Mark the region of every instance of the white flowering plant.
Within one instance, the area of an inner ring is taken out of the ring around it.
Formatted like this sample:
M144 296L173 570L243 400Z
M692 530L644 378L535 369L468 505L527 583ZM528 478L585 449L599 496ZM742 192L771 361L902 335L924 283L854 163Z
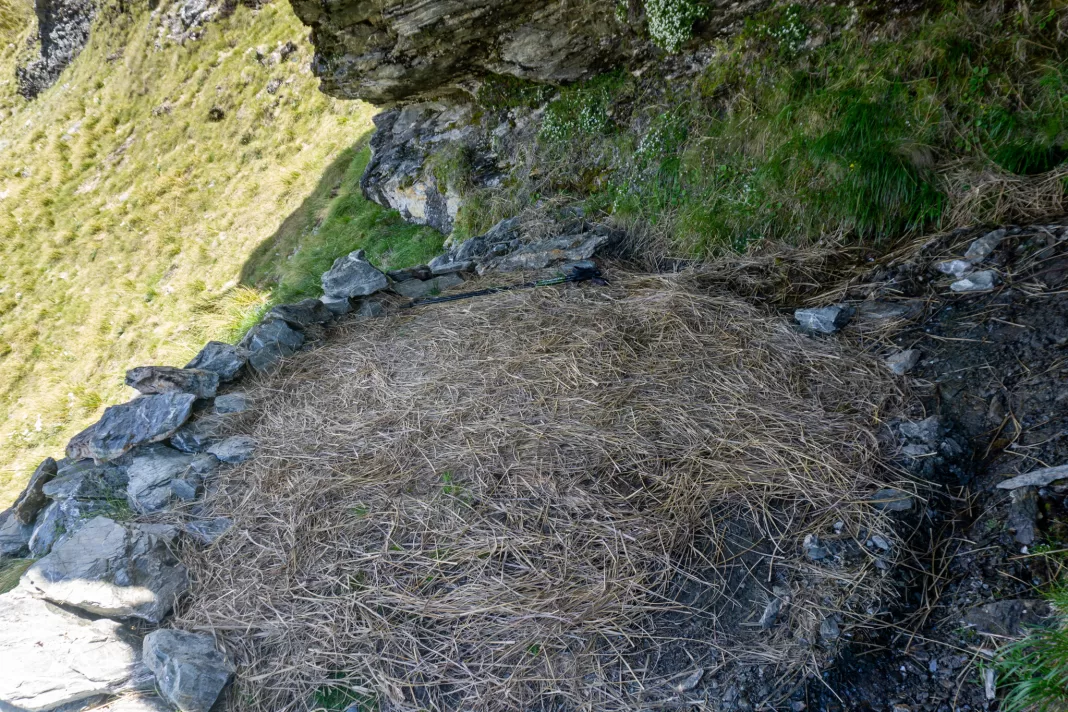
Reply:
M645 9L650 37L656 45L671 53L677 52L691 37L694 23L705 16L707 9L703 4L695 0L645 0Z

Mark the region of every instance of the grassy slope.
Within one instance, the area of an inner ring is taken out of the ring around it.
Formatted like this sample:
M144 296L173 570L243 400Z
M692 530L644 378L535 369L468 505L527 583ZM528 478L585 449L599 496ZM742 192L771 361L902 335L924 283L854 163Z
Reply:
M0 507L13 498L41 457L60 453L68 437L97 418L104 406L129 399L122 381L125 368L153 363L182 365L208 338L237 339L272 300L317 293L317 277L334 257L362 245L399 267L438 250L441 235L409 227L398 229L399 217L364 201L355 190L373 109L358 102L340 102L321 95L309 70L311 48L288 3L278 0L255 11L240 6L232 16L211 25L201 40L156 48L157 28L143 4L124 15L105 8L87 47L51 90L29 104L15 94L14 67L30 27L11 22L0 55L0 297ZM301 48L288 62L264 67L252 53L257 46L270 52L288 40ZM3 0L5 18L25 10L16 0ZM213 106L226 112L221 122L207 119ZM266 92L270 79L284 80L276 94Z
M780 4L750 19L740 35L717 41L710 67L695 79L635 78L620 71L563 90L547 108L528 175L511 181L512 201L488 215L482 205L502 203L499 197L475 194L459 220L462 231L476 233L495 219L548 195L562 193L587 202L587 207L667 236L677 251L698 256L771 238L806 244L822 238L892 240L904 234L973 222L1025 219L1063 211L1068 135L1068 46L1063 33L1068 17L1063 0L1039 0L1014 4L934 2L928 12L886 17L875 4ZM482 88L484 106L497 109L538 102L542 95L534 88L506 79Z

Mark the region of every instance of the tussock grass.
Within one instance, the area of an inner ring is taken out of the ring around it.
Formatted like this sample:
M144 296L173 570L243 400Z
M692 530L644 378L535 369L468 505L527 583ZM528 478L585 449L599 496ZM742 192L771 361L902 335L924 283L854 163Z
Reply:
M1030 631L1023 639L1010 644L999 652L998 666L1000 675L999 686L1009 688L1001 707L1008 712L1054 712L1068 708L1068 608L1068 589L1062 584L1047 594L1053 608L1054 618L1048 626Z
M328 698L375 700L382 710L642 709L679 669L663 670L648 662L670 647L696 642L694 665L713 667L760 663L778 680L814 670L831 654L816 633L824 616L840 613L845 629L868 624L866 609L881 594L882 578L861 546L841 563L822 566L803 560L800 544L807 533L833 538L833 523L841 521L843 545L868 531L891 537L889 523L865 501L881 480L873 428L893 387L881 368L833 343L813 341L733 296L698 289L684 278L630 276L606 288L566 288L507 293L355 324L252 389L258 408L243 428L261 443L255 460L219 475L205 503L214 513L234 518L235 528L206 551L185 553L194 581L190 604L175 622L182 628L214 631L242 664L231 706L239 710L308 710ZM776 587L788 598L776 626L764 631L756 622Z
M130 397L121 379L126 368L150 364L183 365L207 339L238 339L272 300L313 293L324 263L367 242L383 243L398 219L352 192L352 166L364 153L373 108L358 102L335 101L321 94L309 68L313 49L287 2L279 0L253 10L239 3L232 14L207 26L201 39L177 45L160 36L158 22L145 3L103 3L88 45L55 85L31 103L15 92L14 69L35 26L29 13L10 42L0 43L0 508L12 500L41 458L61 451L68 437L98 418L102 408ZM401 260L423 256L435 238L413 228L375 254ZM276 63L271 52L290 40L300 48L287 62ZM220 121L209 121L209 111L217 106L226 112ZM273 95L266 90L271 79L283 82ZM159 12L170 12L173 2L162 2ZM0 8L23 7L15 0Z

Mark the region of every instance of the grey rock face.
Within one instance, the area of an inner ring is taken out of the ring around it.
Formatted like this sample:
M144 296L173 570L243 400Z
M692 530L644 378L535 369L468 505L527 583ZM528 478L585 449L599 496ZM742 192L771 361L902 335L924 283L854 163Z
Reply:
M155 695L137 695L135 696L125 696L110 702L101 707L94 708L94 712L174 712L173 707Z
M890 371L896 375L903 376L910 372L919 362L921 355L920 351L916 349L907 349L891 355L886 358L885 362Z
M43 486L42 491L45 496L56 501L63 501L71 499L82 500L105 500L123 498L128 480L122 469L110 464L96 464L91 460L83 460L75 462L67 462L58 469L57 476Z
M245 436L233 436L208 448L208 452L223 462L231 464L241 463L251 458L255 450L256 442L253 438Z
M589 259L612 241L613 235L601 232L595 232L562 236L524 245L505 255L482 261L476 266L480 275L490 271L508 272L521 270L542 269L563 263Z
M248 411L252 407L253 401L246 393L236 392L216 397L214 404L215 412L220 415L227 414L236 414Z
M348 298L369 295L388 287L388 278L366 260L363 250L357 250L336 260L329 271L322 276L322 286L325 294L332 297L344 297Z
M975 272L962 279L951 284L950 289L955 292L962 293L988 291L994 288L997 283L997 277L995 272L991 270L986 270L979 272Z
M18 557L29 552L29 545L33 532L33 524L23 524L16 515L14 509L9 509L0 514L0 557Z
M40 558L48 554L56 541L66 530L60 503L53 501L39 516L34 526L33 532L28 544L31 557Z
M24 585L0 597L0 691L0 709L42 712L70 703L119 692L128 686L140 667L141 654L140 641L123 631L123 625L110 619L92 620L64 610L32 596Z
M186 369L196 369L210 371L218 374L221 381L228 382L235 379L247 362L248 354L245 349L221 342L212 341L208 343L190 363L186 365Z
M140 444L158 442L167 439L188 419L196 396L185 393L168 393L140 397L128 403L108 408L99 422L76 435L67 446L67 456L73 460L92 459L105 461L115 459Z
M489 0L416 2L412 0L386 0L372 3L349 0L326 5L310 0L294 0L293 8L304 23L312 26L316 52L313 69L320 78L322 91L336 97L362 99L379 105L422 96L441 96L460 83L495 72L542 82L571 82L619 62L633 51L634 31L615 19L615 5L562 0L533 3L526 0Z
M177 597L188 588L187 571L170 550L177 533L175 528L162 525L123 525L105 517L95 517L73 534L56 543L49 555L35 563L26 573L23 580L36 593L53 602L78 608L97 615L117 618L134 617L158 624L171 610Z
M56 461L51 458L46 458L38 467L31 477L26 487L13 506L16 518L23 524L33 524L39 512L46 506L48 498L43 494L43 487L56 476L58 469Z
M128 478L127 497L130 507L139 513L149 513L164 510L170 502L174 493L173 481L180 478L190 467L195 456L158 444L153 444L139 448L131 454L130 461L124 468Z
M423 281L414 279L394 284L392 289L399 294L408 298L415 299L439 293L445 290L462 284L464 280L454 272Z
M1012 490L1021 487L1043 487L1061 480L1068 479L1068 464L1058 466L1043 468L999 482L996 487L1000 489Z
M307 299L295 304L279 305L271 309L268 314L269 318L281 319L293 328L302 330L308 326L315 324L323 324L332 320L333 314L320 299Z
M834 334L848 324L852 317L852 310L844 306L829 306L819 308L799 309L795 311L794 317L803 330L814 333Z
M159 691L164 698L184 712L209 712L233 674L235 668L226 655L218 650L212 637L205 635L167 629L152 631L144 640L143 657L146 665L156 676Z
M258 372L267 372L280 361L296 352L303 344L305 339L302 333L290 327L286 322L279 320L268 320L258 325L251 330L243 343L249 353L249 366Z
M40 40L40 55L24 66L16 68L16 77L19 94L28 99L33 99L44 90L53 85L67 65L79 54L89 39L90 31L97 4L91 0L37 0L34 4L38 20Z
M149 367L132 368L126 374L125 384L144 394L151 395L177 392L193 394L198 398L210 398L215 396L220 382L219 374L207 370L167 367Z
M517 218L509 218L498 223L485 234L470 238L459 245L432 260L428 265L433 275L441 275L475 269L476 261L486 258L504 255L520 246L519 237L519 222Z

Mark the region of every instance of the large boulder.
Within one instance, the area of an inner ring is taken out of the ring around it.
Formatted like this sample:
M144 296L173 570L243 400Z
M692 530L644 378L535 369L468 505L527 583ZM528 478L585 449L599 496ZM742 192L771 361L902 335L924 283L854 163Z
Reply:
M209 712L233 674L235 668L225 654L217 649L212 636L168 629L151 632L144 640L143 653L145 664L155 674L159 691L164 698L183 712Z
M133 510L140 513L150 513L164 510L172 500L175 493L175 482L184 482L183 477L191 467L195 455L181 452L161 444L152 444L139 448L129 455L130 461L124 467L128 480L127 493L128 503Z
M336 259L331 268L321 278L324 294L330 297L338 298L345 297L349 298L369 295L387 288L389 284L388 277L367 261L363 250L358 250Z
M126 372L125 384L144 394L151 395L169 393L190 393L199 398L211 398L215 396L220 382L219 374L209 370L155 366L133 368Z
M0 597L0 709L39 712L55 709L63 705L118 692L131 685L141 669L141 644L120 622L104 619L96 620L70 612L33 596L27 586L20 587Z
M633 54L637 35L628 24L617 19L616 2L579 0L343 0L327 3L314 0L290 0L300 20L313 27L312 39L317 49L312 69L321 79L321 91L336 97L361 99L377 104L455 93L457 85L492 74L506 74L535 81L557 83L574 81L620 63Z
M303 330L309 326L326 323L332 320L334 315L322 301L314 298L309 298L293 304L284 304L273 307L268 314L268 318L281 319L294 329Z
M128 403L107 408L101 420L72 438L66 449L67 457L73 460L92 459L103 461L116 459L140 444L163 441L168 438L189 418L196 396L188 393L167 393L143 396Z
M56 476L58 469L57 461L49 457L40 464L31 477L26 487L13 506L16 518L23 524L33 524L39 513L47 504L48 498L43 492L43 487Z
M177 559L171 549L177 534L176 528L162 525L121 524L105 517L96 517L82 526L78 531L56 543L49 555L34 563L22 579L36 594L56 603L81 609L93 614L118 618L133 617L157 624L171 611L176 599L188 586L187 570Z
M245 349L221 342L213 341L207 344L185 368L210 371L219 375L221 381L226 382L234 380L247 363L248 353Z

